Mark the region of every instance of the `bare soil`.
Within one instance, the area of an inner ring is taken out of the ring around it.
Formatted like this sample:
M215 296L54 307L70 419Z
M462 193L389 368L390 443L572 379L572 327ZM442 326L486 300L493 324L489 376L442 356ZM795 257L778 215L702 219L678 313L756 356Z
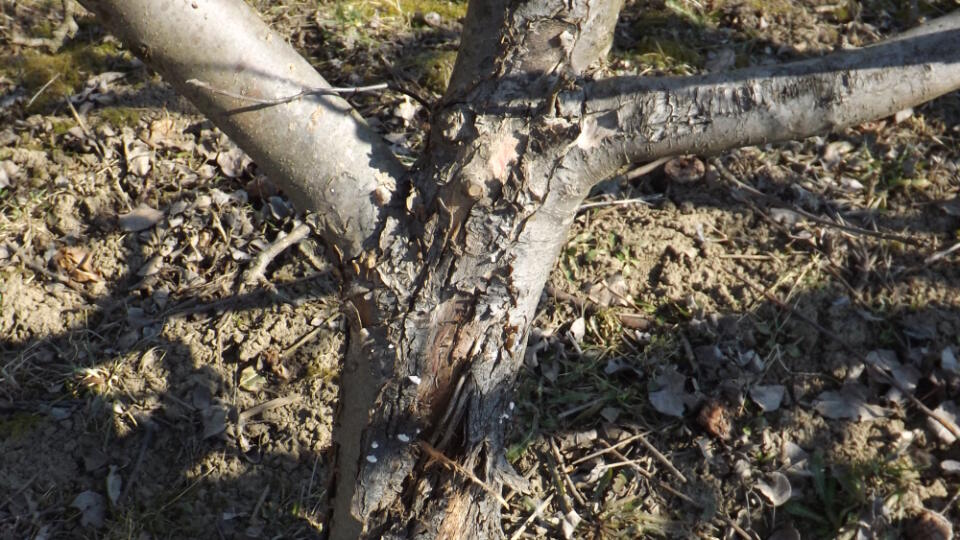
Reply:
M954 94L900 115L828 136L669 163L640 178L608 181L588 200L542 301L509 423L511 464L532 484L528 493L506 493L505 532L527 538L935 538L936 523L960 523L960 446L884 376L892 377L925 407L956 416L960 387L960 251L953 251L960 231L960 96ZM322 245L310 238L280 255L257 286L243 286L242 274L262 248L296 226L291 206L235 146L78 8L78 31L55 52L16 44L19 37L49 37L63 21L60 2L5 0L0 5L0 393L0 538L314 538L323 534L330 444L342 337L335 269L325 263ZM868 43L952 7L951 2L669 2L631 2L624 13L611 59L599 73L683 74L799 58ZM337 85L397 79L428 101L441 91L457 44L459 1L259 3L257 8ZM353 101L410 163L422 143L429 114L407 95L388 93Z

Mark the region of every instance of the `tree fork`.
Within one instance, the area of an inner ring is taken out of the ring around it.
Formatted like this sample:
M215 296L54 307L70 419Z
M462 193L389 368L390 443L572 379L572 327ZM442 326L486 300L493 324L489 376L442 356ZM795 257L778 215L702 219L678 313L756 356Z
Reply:
M526 12L523 6L496 10L506 30L487 50L471 46L478 63L459 62L452 79L471 82L446 96L435 116L427 151L409 183L410 192L389 210L375 263L347 289L353 317L341 384L343 389L337 428L336 482L331 538L385 537L487 538L501 535L497 494L505 482L518 489L523 482L505 461L503 437L511 392L540 295L579 206L593 181L564 163L572 124L554 119L543 106L558 89L606 51L620 3L611 2L605 17L590 16L592 4L580 1L571 9ZM380 388L377 393L347 391L363 384ZM565 50L551 46L558 39L568 40ZM504 104L520 113L503 115ZM516 92L521 81L526 91Z
M186 82L193 78L234 93L270 100L327 84L240 0L80 0L242 147L281 185L299 207L318 211L322 233L342 270L344 307L348 330L337 421L330 537L335 538L482 538L502 536L496 492L505 484L522 487L503 457L503 422L537 302L579 205L591 186L631 162L696 151L715 152L745 144L806 136L888 114L960 87L960 15L950 15L883 45L782 66L679 79L624 77L593 81L583 73L609 48L621 0L470 1L458 57L448 90L434 115L426 151L413 171L404 171L383 143L342 100L329 95L273 106L257 106Z

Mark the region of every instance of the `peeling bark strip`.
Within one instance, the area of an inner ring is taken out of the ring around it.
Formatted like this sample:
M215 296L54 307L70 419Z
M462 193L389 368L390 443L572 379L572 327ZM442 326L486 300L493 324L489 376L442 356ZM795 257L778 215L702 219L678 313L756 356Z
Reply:
M457 61L448 90L435 114L425 154L412 171L404 171L381 141L343 101L330 95L255 108L239 99L185 83L194 78L231 93L269 99L327 84L240 0L80 0L253 156L301 207L318 211L321 231L342 270L348 341L341 378L330 538L501 538L499 492L504 484L522 490L523 482L504 460L503 421L509 418L509 399L538 301L579 205L591 186L630 162L689 152L712 152L747 144L805 136L882 116L960 87L960 15L951 15L886 44L793 64L683 79L626 77L592 81L587 70L609 48L622 0L470 1Z
M709 154L735 147L802 138L888 116L960 87L960 11L946 16L887 43L780 66L766 66L704 76L675 78L619 77L590 82L560 96L560 110L583 125L577 146L598 151L592 157L595 171L603 172L635 162L688 153Z

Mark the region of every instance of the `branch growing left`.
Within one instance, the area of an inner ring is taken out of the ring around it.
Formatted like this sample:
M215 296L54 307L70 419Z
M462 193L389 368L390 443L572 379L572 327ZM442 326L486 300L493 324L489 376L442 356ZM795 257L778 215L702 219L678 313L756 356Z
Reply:
M297 94L304 89L330 88L329 84L278 34L265 25L256 12L241 0L209 0L201 2L157 2L153 0L80 0L83 6L95 13L107 29L122 39L124 43L243 148L300 209L316 212L319 218L319 231L345 262L362 254L364 244L376 230L383 190L394 187L405 171L384 142L340 96L319 93L276 105L254 104L250 102ZM204 81L208 86L189 84L190 80ZM380 197L373 197L380 187Z

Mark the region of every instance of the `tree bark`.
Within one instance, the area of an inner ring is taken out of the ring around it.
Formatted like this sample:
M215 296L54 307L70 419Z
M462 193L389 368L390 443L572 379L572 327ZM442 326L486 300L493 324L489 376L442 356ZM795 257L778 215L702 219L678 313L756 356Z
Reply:
M216 88L255 98L270 99L293 95L304 89L325 88L331 86L281 36L266 26L255 11L240 0L79 0L84 7L96 13L105 26L248 153L300 210L314 211L320 220L321 235L342 254L342 263L362 254L364 242L372 236L380 219L378 187L391 192L405 171L386 145L343 98L331 95L311 96L278 105L269 106L215 92ZM200 80L206 87L187 82Z
M493 538L502 536L499 493L504 485L521 490L523 482L504 460L503 424L509 417L510 395L540 295L578 208L591 186L632 161L804 136L882 116L960 87L958 16L952 16L889 44L788 65L682 79L617 78L593 81L588 70L609 48L622 0L471 1L464 25L461 49L447 93L435 111L425 154L412 171L404 171L374 133L342 101L328 96L260 107L185 82L193 78L232 92L272 98L327 84L238 0L81 0L134 49L248 151L301 206L319 211L324 238L332 245L343 276L344 311L349 324L336 429L330 538Z

